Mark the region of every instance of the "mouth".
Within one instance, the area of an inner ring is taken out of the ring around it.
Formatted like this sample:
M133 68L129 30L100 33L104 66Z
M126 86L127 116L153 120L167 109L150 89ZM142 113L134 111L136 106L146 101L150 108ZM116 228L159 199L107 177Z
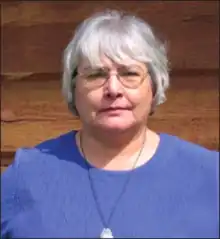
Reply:
M106 112L118 112L131 110L131 108L127 107L106 107L108 108L104 108L100 110L101 113Z

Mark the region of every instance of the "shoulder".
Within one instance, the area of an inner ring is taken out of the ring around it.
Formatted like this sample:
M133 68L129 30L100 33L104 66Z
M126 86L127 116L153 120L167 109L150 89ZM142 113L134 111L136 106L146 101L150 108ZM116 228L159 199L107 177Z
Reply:
M172 171L172 174L175 174L177 178L181 178L181 180L186 181L190 181L190 184L207 186L207 190L212 189L216 192L219 182L218 178L219 176L219 152L217 151L208 149L202 146L182 139L178 137L166 134L162 134L163 148L164 152L168 152L166 160L164 160L164 164L165 164L168 172Z
M73 148L74 142L74 138L77 131L71 131L64 134L62 134L54 138L49 139L40 143L41 144L36 145L35 148L42 152L56 152L60 150L64 147L67 147L71 145Z
M21 148L17 150L13 161L1 175L1 191L2 195L1 200L1 228L2 226L1 236L6 235L10 227L12 222L17 216L33 207L35 203L39 200L42 195L46 195L48 188L56 182L56 184L61 181L65 183L64 177L62 174L63 171L72 175L68 170L70 168L68 162L62 159L66 156L61 152L67 152L70 146L69 138L73 136L72 132L43 142L35 147L29 148ZM74 146L74 145L73 142L70 143Z
M204 199L208 197L212 198L213 202L215 206L218 198L219 178L219 151L211 150L197 144L187 141L175 136L169 135L162 135L163 146L163 150L167 152L167 157L165 160L161 161L165 170L167 178L172 177L173 183L179 185L187 191L193 192L197 191L201 199Z
M71 131L71 132L66 133L50 139L44 141L31 148L19 148L16 152L13 164L14 164L15 167L21 167L25 165L36 164L34 163L40 164L44 164L45 167L47 162L51 163L61 159L65 157L65 154L69 155L70 153L71 148L74 148L74 141L75 143L74 138L75 131Z
M14 178L17 183L21 178L25 178L27 182L30 177L33 181L34 176L38 176L44 172L45 174L50 172L50 170L58 170L60 166L64 164L69 159L64 155L70 155L71 146L73 149L74 147L73 139L70 143L70 138L74 136L74 132L69 132L60 136L45 141L39 144L34 147L28 148L20 148L16 151L13 162L9 165L7 169L1 175L3 184L9 185L11 180ZM65 158L66 161L60 160ZM74 152L74 150L71 151Z
M187 141L175 136L169 135L162 135L163 151L167 152L167 158L161 160L162 164L160 172L162 174L163 180L160 180L166 183L168 189L166 192L167 194L169 189L171 193L177 198L181 198L182 205L186 213L188 209L190 217L188 219L189 225L199 225L197 224L206 225L205 231L209 230L213 232L218 228L219 222L219 217L218 213L219 205L219 152L205 148L197 144Z
M219 164L219 152L215 150L206 148L205 147L183 139L179 137L167 134L162 134L162 138L164 142L168 148L174 152L175 157L186 162L198 164L204 164L216 166Z

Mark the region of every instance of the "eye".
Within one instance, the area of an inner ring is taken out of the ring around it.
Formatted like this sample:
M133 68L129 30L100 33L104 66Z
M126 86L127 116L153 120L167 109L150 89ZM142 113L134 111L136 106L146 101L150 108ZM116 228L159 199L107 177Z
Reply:
M128 74L126 75L131 76L139 76L139 73L134 71L130 71L126 73Z
M131 76L129 77L136 76L140 76L140 74L138 72L134 71L123 71L122 73L121 71L121 76Z
M99 78L102 77L106 77L107 73L102 71L97 71L99 72L93 72L88 74L87 77L91 79Z

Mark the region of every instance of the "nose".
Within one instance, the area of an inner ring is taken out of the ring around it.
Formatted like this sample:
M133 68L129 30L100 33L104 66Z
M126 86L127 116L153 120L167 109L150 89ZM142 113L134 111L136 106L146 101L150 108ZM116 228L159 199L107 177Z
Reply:
M123 89L121 84L119 80L118 81L118 76L114 74L115 75L110 75L105 85L104 92L106 97L114 99L115 98L121 97L123 94Z

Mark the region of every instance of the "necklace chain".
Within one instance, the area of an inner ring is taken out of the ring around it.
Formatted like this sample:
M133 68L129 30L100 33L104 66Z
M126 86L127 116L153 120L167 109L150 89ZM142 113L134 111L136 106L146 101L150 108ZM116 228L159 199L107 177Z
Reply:
M137 165L138 162L144 148L144 147L146 140L146 129L145 129L143 142L138 154L138 155L132 167L130 172L128 174L122 189L111 211L107 221L106 221L99 204L98 202L98 198L95 190L93 181L91 177L90 169L91 167L89 163L88 159L85 154L85 152L83 146L83 139L81 131L79 134L79 138L80 148L83 156L87 164L88 170L88 175L90 186L92 193L92 195L94 199L98 213L102 222L104 226L104 228L108 229L111 219L120 200L126 189L131 177L133 171Z

